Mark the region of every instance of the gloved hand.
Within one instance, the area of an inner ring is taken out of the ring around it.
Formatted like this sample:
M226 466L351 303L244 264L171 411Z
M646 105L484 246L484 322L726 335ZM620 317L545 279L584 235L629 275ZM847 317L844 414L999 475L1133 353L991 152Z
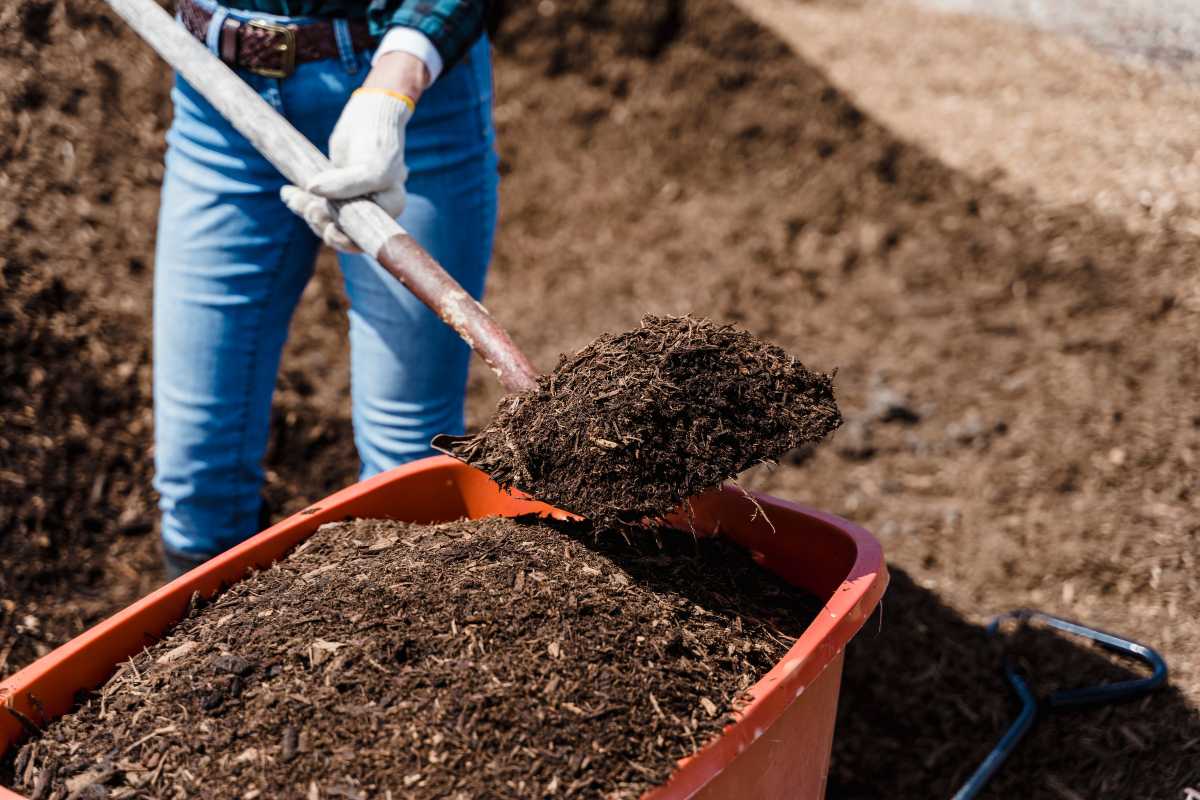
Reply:
M333 221L326 199L347 199L368 195L394 218L402 213L406 200L405 183L408 173L404 160L405 128L415 109L414 101L406 95L380 88L360 88L354 92L344 108L330 138L330 157L334 167L313 177L306 187L284 186L280 195L288 208L305 220L316 234L332 247L347 252L359 252L352 241Z

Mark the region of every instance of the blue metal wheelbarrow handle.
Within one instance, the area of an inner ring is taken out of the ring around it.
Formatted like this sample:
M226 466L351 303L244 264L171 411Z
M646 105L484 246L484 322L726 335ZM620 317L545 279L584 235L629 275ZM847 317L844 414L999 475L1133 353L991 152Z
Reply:
M1029 609L1021 609L996 616L986 629L990 636L995 636L1004 622L1014 620L1022 624L1039 621L1061 631L1088 639L1107 649L1139 660L1151 667L1152 675L1142 678L1054 692L1039 702L1009 656L1004 659L1005 676L1022 704L1019 715L975 772L954 795L953 800L971 800L976 797L1005 762L1017 745L1035 725L1040 711L1044 713L1060 708L1075 708L1112 703L1132 699L1149 693L1165 683L1168 673L1166 662L1157 651L1140 643L1072 621Z

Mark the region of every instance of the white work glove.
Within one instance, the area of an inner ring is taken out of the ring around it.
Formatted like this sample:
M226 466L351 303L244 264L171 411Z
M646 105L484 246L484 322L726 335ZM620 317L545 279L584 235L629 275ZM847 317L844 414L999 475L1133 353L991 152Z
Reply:
M281 198L288 208L306 221L317 236L332 247L345 252L359 252L358 248L335 223L326 199L347 199L368 195L394 218L400 217L406 202L405 183L408 173L404 160L405 128L413 113L415 104L406 96L386 89L360 88L354 92L344 108L330 138L330 157L334 167L313 177L304 189L291 185L282 187Z

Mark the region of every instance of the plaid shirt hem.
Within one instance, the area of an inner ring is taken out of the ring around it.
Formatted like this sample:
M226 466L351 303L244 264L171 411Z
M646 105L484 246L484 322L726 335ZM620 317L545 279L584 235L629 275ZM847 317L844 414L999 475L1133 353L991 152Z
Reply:
M486 0L370 0L366 11L373 34L382 35L391 27L400 26L414 28L429 38L442 58L444 70L449 70L465 53L485 29Z

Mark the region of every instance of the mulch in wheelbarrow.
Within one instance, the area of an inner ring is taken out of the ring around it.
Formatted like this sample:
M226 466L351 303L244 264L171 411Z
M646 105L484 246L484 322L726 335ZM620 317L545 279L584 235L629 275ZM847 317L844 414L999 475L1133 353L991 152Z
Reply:
M834 398L832 376L810 371L791 354L745 331L702 318L646 316L636 330L602 336L573 355L564 355L553 372L540 378L536 390L503 398L491 422L480 433L454 447L455 454L491 475L503 488L516 488L605 525L658 519L678 508L685 499L715 486L759 462L772 461L793 448L817 442L836 429L843 421Z
M634 798L668 778L676 762L719 733L751 685L779 659L812 619L819 603L757 567L744 551L729 542L666 529L627 538L580 524L496 517L429 526L365 519L324 526L287 559L236 584L205 607L197 606L165 639L123 665L108 683L18 752L6 771L19 789L37 798L245 797L368 798L581 797Z

